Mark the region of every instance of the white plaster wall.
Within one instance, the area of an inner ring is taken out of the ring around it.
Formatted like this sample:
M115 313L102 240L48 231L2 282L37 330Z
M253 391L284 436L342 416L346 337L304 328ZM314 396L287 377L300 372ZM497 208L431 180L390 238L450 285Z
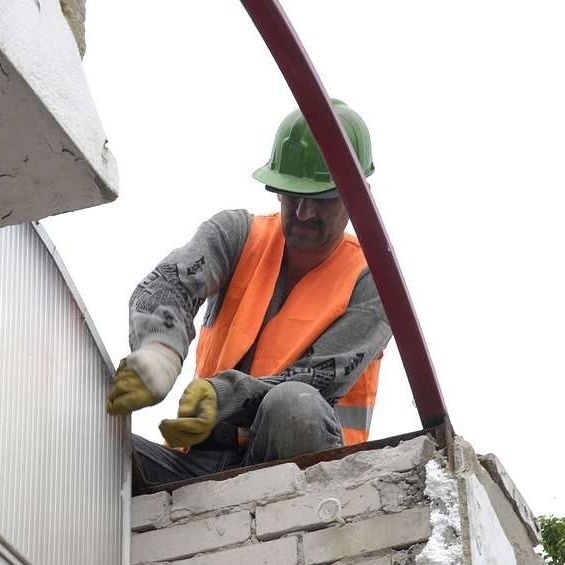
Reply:
M508 540L500 523L486 491L475 475L468 475L465 480L467 491L470 543L470 548L473 565L513 565L517 564L512 546Z

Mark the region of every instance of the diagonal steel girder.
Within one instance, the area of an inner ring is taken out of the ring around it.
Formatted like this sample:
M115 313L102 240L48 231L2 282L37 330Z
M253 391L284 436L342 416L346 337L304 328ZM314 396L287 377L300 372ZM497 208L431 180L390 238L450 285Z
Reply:
M319 145L345 204L362 247L389 320L406 372L423 427L430 427L445 422L448 416L434 368L405 283L391 244L355 153L335 113L321 81L301 42L281 6L277 0L240 0L272 54L289 86Z

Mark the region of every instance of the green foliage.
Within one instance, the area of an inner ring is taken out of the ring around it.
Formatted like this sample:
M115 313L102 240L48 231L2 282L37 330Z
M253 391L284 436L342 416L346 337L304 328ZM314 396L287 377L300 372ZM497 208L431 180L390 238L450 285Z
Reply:
M542 541L544 552L544 557L546 565L565 565L565 518L558 518L551 515L549 516L540 516L538 519L541 527Z

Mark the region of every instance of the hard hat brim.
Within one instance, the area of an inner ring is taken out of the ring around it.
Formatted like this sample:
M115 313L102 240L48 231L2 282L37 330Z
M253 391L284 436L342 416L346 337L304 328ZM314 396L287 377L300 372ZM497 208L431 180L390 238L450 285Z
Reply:
M325 200L339 198L340 194L337 188L334 188L323 192L311 193L305 193L285 190L277 188L268 185L264 185L267 191L288 196Z
M268 162L266 165L258 169L252 174L253 178L267 186L280 191L288 193L295 193L307 197L314 197L315 194L327 192L337 188L333 180L327 181L317 181L307 178L298 178L294 176L283 174L277 171L272 170ZM374 171L374 166L371 165L371 168L364 173L366 177L370 176Z

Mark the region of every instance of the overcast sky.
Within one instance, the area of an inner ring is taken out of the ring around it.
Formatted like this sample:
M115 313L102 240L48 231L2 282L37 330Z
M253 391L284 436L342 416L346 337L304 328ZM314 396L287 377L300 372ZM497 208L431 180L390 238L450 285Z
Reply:
M343 99L364 117L372 134L376 172L369 181L414 302L456 432L471 442L477 451L497 453L535 513L565 514L563 415L565 396L563 353L565 308L563 267L565 166L565 75L565 4L559 1L474 1L287 0L282 2L331 96ZM90 87L120 170L120 198L113 204L44 220L44 224L56 244L86 304L115 365L128 351L128 300L134 287L170 249L186 243L202 220L223 208L246 208L256 213L274 211L278 203L249 174L268 159L276 127L296 105L272 58L238 0L148 2L93 0L87 3L87 51L85 62ZM372 433L374 439L421 428L400 359L392 343L385 353ZM176 388L161 405L134 414L133 430L159 442L158 421L175 415L178 398L194 371L193 351Z

